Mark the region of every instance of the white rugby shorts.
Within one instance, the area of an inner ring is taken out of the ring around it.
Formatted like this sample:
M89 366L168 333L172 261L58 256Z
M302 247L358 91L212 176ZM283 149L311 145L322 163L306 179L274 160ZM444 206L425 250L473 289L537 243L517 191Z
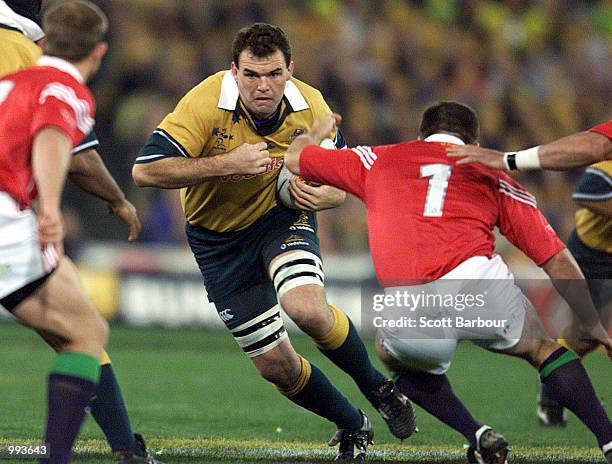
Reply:
M32 283L50 274L58 264L58 257L54 248L50 246L41 252L38 238L36 214L30 209L20 210L19 206L11 196L4 192L0 192L0 299L8 307L8 301L12 301L14 307L15 298L22 301L32 292L24 291L20 296L20 291ZM13 310L12 306L6 309Z
M514 282L514 277L500 256L490 258L479 256L470 258L436 281L417 286L385 288L385 294L393 294L406 289L412 294L432 295L443 294L449 298L459 295L480 295L484 304L480 307L469 311L437 306L420 305L408 312L403 310L399 314L406 315L413 319L415 327L383 327L378 330L378 335L386 351L407 367L440 375L445 373L449 368L458 343L463 340L468 340L484 348L503 351L514 347L520 340L525 319L525 311L524 295ZM484 325L475 327L476 319L482 319Z

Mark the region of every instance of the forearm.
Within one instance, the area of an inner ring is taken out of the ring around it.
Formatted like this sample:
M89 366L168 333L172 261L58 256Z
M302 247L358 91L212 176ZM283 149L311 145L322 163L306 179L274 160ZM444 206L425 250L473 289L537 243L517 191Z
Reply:
M125 195L108 170L100 156L96 150L92 149L72 157L69 170L69 176L72 182L84 191L93 195L109 203L117 203L125 200Z
M154 187L168 189L173 189L191 186L213 178L233 173L231 161L227 155L217 155L217 156L198 158L187 158L179 157L167 158L149 163L137 164L133 166L132 174L135 182L139 187Z
M303 134L296 138L290 145L285 155L285 160L284 162L286 166L293 174L300 175L300 156L303 149L310 145L318 145L317 141L311 134Z
M599 317L591 298L586 280L574 258L568 250L564 249L553 257L541 267L548 275L557 291L568 304L582 325L589 327L599 323Z
M41 211L60 211L61 198L71 154L71 140L66 134L50 126L38 132L34 138L32 149L32 160L33 174L38 192Z
M540 146L538 151L540 162L542 169L557 170L567 170L578 167L585 166L609 158L612 154L612 142L606 137L598 133L585 131L565 137L545 145Z

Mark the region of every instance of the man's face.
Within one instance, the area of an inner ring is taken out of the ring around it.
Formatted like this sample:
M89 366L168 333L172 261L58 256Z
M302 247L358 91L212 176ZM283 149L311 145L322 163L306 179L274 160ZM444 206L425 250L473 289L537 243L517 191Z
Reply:
M281 102L284 92L286 82L291 78L293 70L293 61L287 68L283 53L279 50L266 57L260 58L253 55L248 48L240 53L238 68L234 62L231 67L232 74L237 83L241 99L249 111L257 118L263 118L272 114Z

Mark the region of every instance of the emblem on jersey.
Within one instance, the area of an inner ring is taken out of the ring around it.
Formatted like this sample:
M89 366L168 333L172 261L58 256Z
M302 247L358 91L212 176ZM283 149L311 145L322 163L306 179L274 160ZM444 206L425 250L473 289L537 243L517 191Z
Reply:
M290 137L290 142L294 140L301 135L305 133L305 129L301 128L297 128Z
M289 229L293 231L298 230L306 230L310 232L314 233L314 229L310 223L308 213L304 212L302 212L299 217L297 221L294 222L292 226L291 225Z
M219 128L215 127L212 131L212 137L215 137L215 143L213 147L213 150L227 151L227 142L228 142L234 139L234 137L232 134L228 134L228 128Z
M292 247L300 245L307 246L311 244L302 237L301 236L292 234L288 237L280 247L283 250L289 248L287 247Z

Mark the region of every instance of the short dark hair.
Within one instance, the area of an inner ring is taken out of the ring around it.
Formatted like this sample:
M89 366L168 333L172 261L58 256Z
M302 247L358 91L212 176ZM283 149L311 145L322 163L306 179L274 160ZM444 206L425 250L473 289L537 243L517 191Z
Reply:
M423 139L439 131L450 132L459 136L464 142L472 144L478 142L479 134L479 123L478 118L474 110L465 104L453 101L441 101L427 108L423 114L420 129L420 134Z
M50 7L43 15L43 29L45 33L45 54L75 62L84 59L93 51L97 44L103 41L108 28L108 19L99 7L86 0L70 0L63 2L59 2Z
M239 68L239 56L243 50L248 49L258 58L263 58L269 56L279 50L283 53L287 67L291 64L291 46L285 33L280 27L265 23L255 23L250 26L241 29L236 35L233 41L232 48L233 63Z

